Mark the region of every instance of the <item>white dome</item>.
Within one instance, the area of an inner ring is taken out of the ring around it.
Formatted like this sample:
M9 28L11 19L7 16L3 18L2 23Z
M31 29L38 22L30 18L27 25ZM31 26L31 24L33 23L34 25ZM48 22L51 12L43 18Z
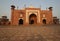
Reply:
M34 8L34 6L29 6L29 8Z

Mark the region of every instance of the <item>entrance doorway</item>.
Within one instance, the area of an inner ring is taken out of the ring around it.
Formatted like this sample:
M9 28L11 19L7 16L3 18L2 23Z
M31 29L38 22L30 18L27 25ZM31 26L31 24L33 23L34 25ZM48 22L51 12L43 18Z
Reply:
M20 19L19 21L19 25L23 25L23 19Z
M34 20L32 20L31 19L30 24L34 24Z
M29 17L29 24L37 24L37 16L35 14L31 14Z
M43 24L46 24L46 19L43 19Z

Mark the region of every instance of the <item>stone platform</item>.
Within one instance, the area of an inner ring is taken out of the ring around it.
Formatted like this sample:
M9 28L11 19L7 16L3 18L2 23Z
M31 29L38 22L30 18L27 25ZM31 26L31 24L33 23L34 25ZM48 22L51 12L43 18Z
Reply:
M0 41L60 41L60 25L45 25L39 26L33 25L25 26L19 25L21 26L0 26Z

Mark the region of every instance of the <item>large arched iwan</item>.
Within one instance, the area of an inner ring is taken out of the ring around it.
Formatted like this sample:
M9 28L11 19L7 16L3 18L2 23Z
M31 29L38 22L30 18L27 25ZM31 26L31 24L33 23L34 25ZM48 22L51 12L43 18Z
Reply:
M35 14L31 14L29 17L29 24L37 24L37 16Z

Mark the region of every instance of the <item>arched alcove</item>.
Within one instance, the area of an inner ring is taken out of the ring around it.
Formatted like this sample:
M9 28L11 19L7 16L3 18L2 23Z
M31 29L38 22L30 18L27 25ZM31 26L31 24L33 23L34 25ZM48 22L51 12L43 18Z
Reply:
M19 25L23 25L23 19L19 19Z
M43 19L43 24L46 24L46 19Z

